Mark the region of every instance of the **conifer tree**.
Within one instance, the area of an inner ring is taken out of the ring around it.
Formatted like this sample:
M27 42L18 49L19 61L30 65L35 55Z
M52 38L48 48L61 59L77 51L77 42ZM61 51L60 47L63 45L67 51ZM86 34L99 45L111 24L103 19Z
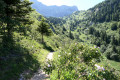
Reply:
M118 40L118 44L120 47L120 34Z
M112 36L111 39L111 44L114 45L115 45L115 43L116 41L114 36Z
M63 25L63 31L67 31L65 27Z
M39 24L37 30L40 34L41 32L42 38L42 44L44 42L44 38L42 37L45 35L49 36L52 32L50 29L50 25L45 21L45 17L44 19L43 17Z
M1 0L0 3L1 3L5 4L1 7L3 7L2 10L4 12L0 13L0 21L4 24L6 25L1 29L5 29L5 33L3 34L4 38L3 37L3 42L8 43L12 43L11 42L13 38L13 34L12 36L14 30L18 27L15 26L20 26L22 24L30 24L31 22L29 19L30 16L29 15L30 12L33 11L33 10L30 5L33 3L29 2L29 0ZM9 44L5 44L7 45Z
M70 39L74 39L73 32L72 34L71 29L70 27L69 35Z

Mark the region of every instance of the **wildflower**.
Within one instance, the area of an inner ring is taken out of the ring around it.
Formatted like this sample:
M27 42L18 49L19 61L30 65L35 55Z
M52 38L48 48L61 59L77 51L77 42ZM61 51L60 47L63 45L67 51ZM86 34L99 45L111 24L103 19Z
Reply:
M32 48L34 47L33 45Z
M60 55L57 56L60 57Z
M88 74L91 75L91 73Z
M71 54L70 52L69 55Z
M104 67L103 70L104 71L105 71Z
M98 48L100 48L99 46Z
M82 52L79 53L82 54Z
M97 70L104 70L102 71L106 70L104 68L99 66L100 65L95 64L95 65L97 68Z
M106 80L104 77L103 80Z
M49 65L48 63L48 67L51 67L50 63Z
M93 59L92 62L95 62Z
M77 45L77 43L74 44Z
M97 48L95 45L94 48Z
M97 50L96 53L98 52Z

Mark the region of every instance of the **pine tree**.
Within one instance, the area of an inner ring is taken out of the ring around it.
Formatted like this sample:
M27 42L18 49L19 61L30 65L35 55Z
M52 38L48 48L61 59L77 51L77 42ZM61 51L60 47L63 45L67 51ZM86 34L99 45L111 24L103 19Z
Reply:
M69 35L70 39L74 39L73 32L72 34L71 30L70 28Z
M1 0L0 1L0 33L2 34L5 30L3 28L3 24L4 26L3 22L4 20L3 15L5 11L5 6L6 6L4 2Z
M29 2L29 0L1 0L0 3L1 1L4 5L3 9L2 7L3 13L0 13L0 19L2 23L6 25L7 26L2 26L5 28L2 28L6 30L4 34L2 35L4 35L3 40L4 44L5 42L7 46L8 44L6 43L11 43L11 42L13 39L13 30L14 32L15 28L18 28L15 26L20 26L22 24L31 24L31 21L29 19L29 14L32 10L33 12L33 10L30 5L33 3Z
M42 42L43 44L44 40L43 36L45 35L49 36L52 32L50 29L50 27L48 23L46 23L44 18L41 19L43 20L41 20L39 25L38 26L37 30L40 34L41 32L42 38Z
M116 41L114 34L111 38L111 44L113 45L117 45L117 39Z
M94 27L90 27L89 30L89 34L93 34L94 30L95 31Z
M111 27L111 30L117 30L117 23L113 23Z
M120 34L118 40L118 44L120 47Z
M67 31L65 27L63 25L63 31Z

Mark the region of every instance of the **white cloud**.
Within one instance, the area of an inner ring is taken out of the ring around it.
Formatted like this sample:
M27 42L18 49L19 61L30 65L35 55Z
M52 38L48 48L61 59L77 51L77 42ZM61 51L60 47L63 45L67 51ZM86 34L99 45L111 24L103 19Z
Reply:
M79 10L86 10L92 7L100 2L105 1L103 0L36 0L40 2L41 2L46 5L50 6L51 5L55 5L59 6L64 5L73 6L77 6Z
M38 0L38 1L43 3L44 4L49 6L52 5L56 5L59 6L64 5L66 4L62 1L64 0Z

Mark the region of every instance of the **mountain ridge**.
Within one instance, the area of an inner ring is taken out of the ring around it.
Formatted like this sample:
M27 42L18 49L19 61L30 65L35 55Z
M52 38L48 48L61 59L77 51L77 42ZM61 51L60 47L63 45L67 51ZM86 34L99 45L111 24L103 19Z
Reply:
M78 8L75 6L66 6L68 5L56 6L57 5L49 6L42 4L44 3L39 2L36 0L31 0L29 1L34 2L32 5L33 8L37 10L36 11L43 15L43 16L48 17L62 17L67 16L71 14L76 11L78 11Z

